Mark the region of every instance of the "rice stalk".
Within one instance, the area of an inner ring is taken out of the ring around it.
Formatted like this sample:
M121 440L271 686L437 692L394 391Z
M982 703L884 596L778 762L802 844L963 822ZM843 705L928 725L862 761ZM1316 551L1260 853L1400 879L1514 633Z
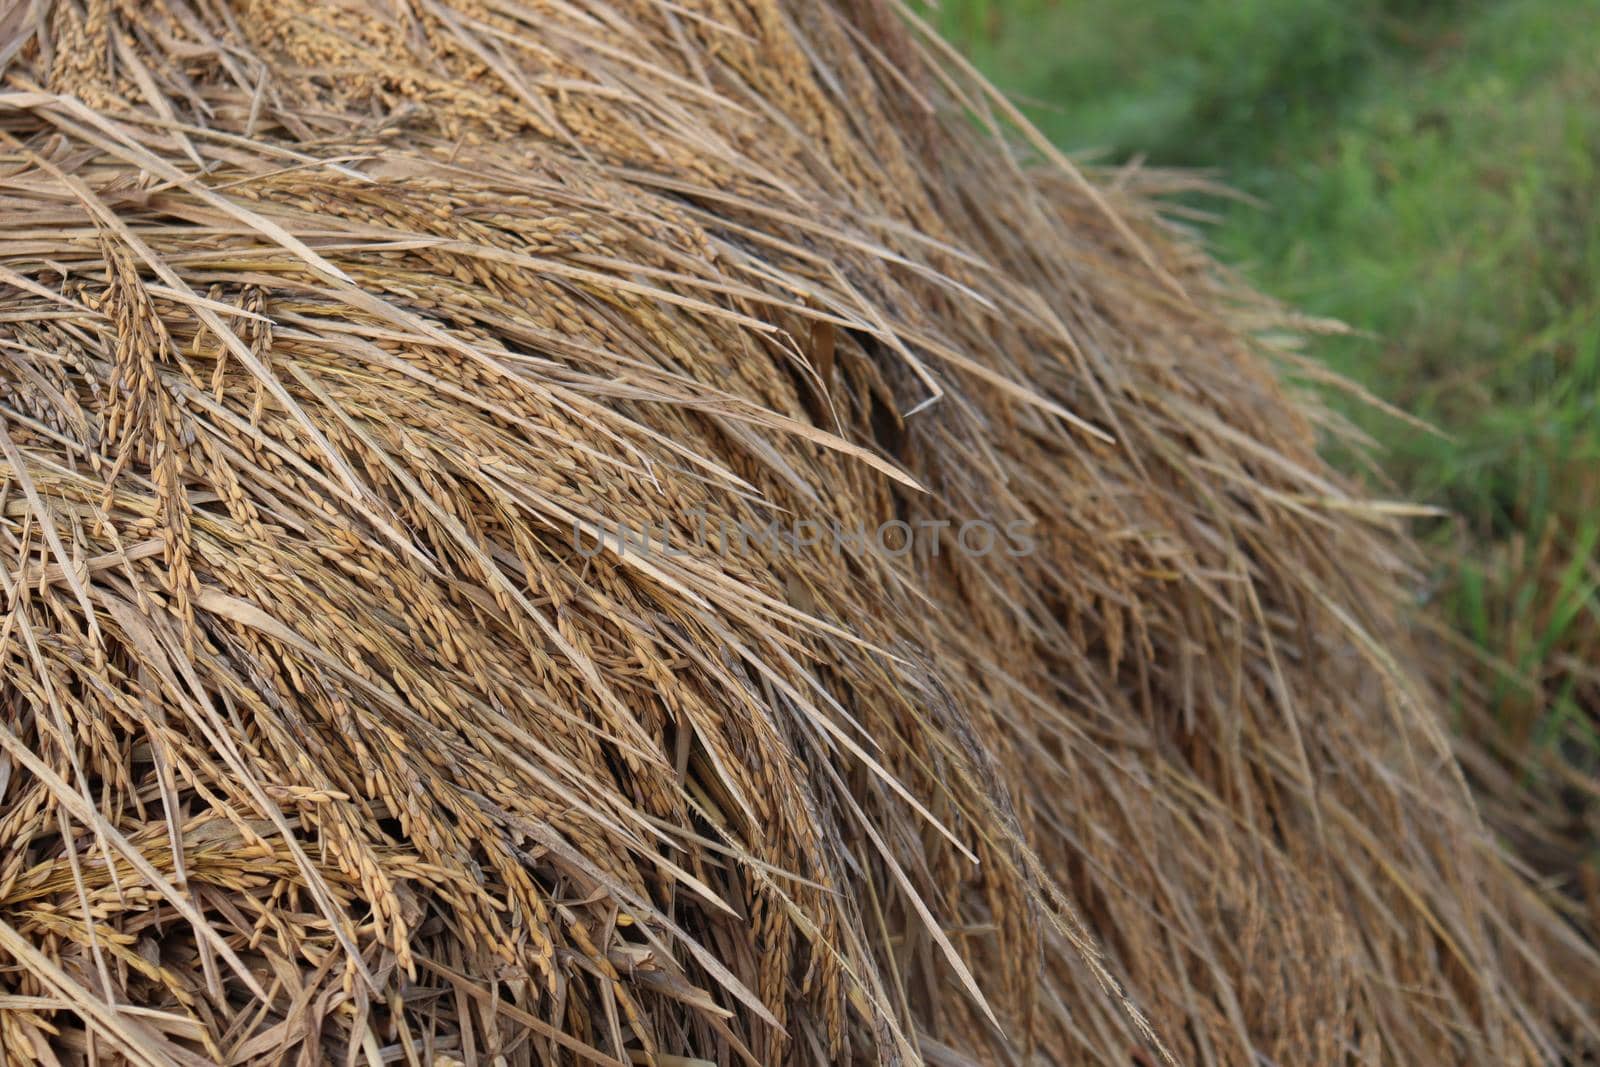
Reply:
M0 1047L8 1064L549 1063L1550 1063L1594 1049L1600 970L1591 949L1482 828L1406 633L1404 506L1365 498L1318 459L1323 413L1283 387L1273 333L1298 322L1241 290L1151 206L1169 176L1082 174L896 7L808 0L408 0L392 4L298 0L29 0L0 11L0 1001ZM978 553L970 524L1027 533Z

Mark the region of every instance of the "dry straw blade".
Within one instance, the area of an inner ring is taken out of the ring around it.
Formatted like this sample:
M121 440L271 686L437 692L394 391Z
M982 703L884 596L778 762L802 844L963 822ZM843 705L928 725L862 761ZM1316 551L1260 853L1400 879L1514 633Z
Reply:
M897 6L816 1L24 0L0 5L0 1055L5 1063L271 1064L1548 1063L1593 1050L1600 963L1556 905L1523 879L1480 823L1406 632L1406 504L1366 500L1317 458L1319 411L1282 383L1306 367L1282 339L1299 322L1235 286L1143 197L1142 176L1081 173ZM971 524L1028 538L974 551Z

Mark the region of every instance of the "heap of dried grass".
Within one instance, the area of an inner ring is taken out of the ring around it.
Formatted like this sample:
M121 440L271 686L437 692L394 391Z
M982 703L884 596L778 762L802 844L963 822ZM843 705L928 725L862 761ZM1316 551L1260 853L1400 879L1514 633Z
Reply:
M1091 184L1056 156L1027 171L999 133L1005 105L881 5L802 0L398 0L20 0L0 14L0 472L0 1039L7 1063L123 1057L138 1063L981 1063L1548 1062L1589 1040L1600 970L1479 828L1426 691L1409 676L1394 595L1402 550L1379 507L1358 500L1317 461L1313 412L1283 394L1258 331L1265 321L1127 187ZM692 529L776 520L872 530L892 518L923 525L910 555L859 543L692 545ZM954 525L1030 521L1035 554L962 553ZM674 551L583 547L572 532L673 527Z

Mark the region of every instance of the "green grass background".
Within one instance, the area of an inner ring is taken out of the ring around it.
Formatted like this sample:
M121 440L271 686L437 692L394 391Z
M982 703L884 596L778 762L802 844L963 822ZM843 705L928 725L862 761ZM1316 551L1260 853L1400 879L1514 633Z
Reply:
M1307 312L1342 319L1361 334L1318 342L1320 357L1379 396L1434 423L1445 435L1431 434L1348 400L1335 399L1374 440L1392 492L1449 509L1454 518L1422 527L1434 566L1431 596L1483 665L1476 681L1493 695L1495 743L1515 759L1555 751L1581 783L1600 762L1600 264L1600 0L944 0L939 8L919 7L1061 146L1113 163L1143 157L1153 164L1207 168L1260 203L1208 202L1221 219L1205 232L1216 253L1264 289Z

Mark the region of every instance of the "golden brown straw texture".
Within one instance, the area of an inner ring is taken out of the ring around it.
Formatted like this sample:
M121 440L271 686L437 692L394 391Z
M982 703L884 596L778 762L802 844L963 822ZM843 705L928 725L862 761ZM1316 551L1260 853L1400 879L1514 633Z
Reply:
M1326 418L1280 383L1297 362L1278 315L1238 290L1146 202L1175 177L1080 174L902 10L862 0L0 0L0 1042L6 1064L1120 1064L1551 1063L1593 1047L1600 965L1482 828L1403 632L1401 509L1364 501L1317 458ZM980 555L974 521L1028 534Z

